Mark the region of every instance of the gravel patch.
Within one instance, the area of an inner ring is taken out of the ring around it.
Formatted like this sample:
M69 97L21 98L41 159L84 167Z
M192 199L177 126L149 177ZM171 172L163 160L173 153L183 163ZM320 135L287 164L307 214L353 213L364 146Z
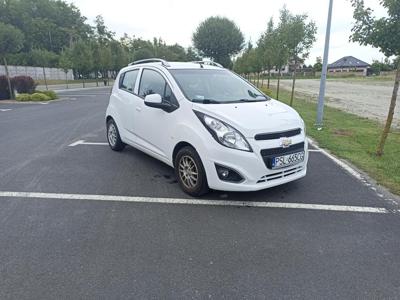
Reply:
M383 123L386 119L393 87L389 82L363 82L328 80L326 87L326 104L333 107L364 117L377 120ZM315 101L318 97L320 81L315 79L303 79L296 81L296 93L306 96ZM395 112L393 126L400 128L400 100L398 99ZM287 90L291 89L292 80L281 80L281 87ZM276 84L275 80L272 84Z

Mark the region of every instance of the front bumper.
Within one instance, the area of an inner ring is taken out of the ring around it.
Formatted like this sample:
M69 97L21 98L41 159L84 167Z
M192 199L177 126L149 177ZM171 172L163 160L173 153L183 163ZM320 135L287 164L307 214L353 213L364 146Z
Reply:
M247 139L254 152L248 152L227 148L215 142L210 144L207 148L207 155L201 155L207 177L209 187L216 190L233 191L256 191L287 183L296 180L305 176L307 171L308 153L308 146L306 138L303 134L293 138L293 144L304 143L305 158L303 162L298 164L279 169L272 170L267 167L260 150L281 147L279 140L257 141L253 139ZM215 163L232 169L238 172L244 179L239 183L234 183L221 180L216 172Z

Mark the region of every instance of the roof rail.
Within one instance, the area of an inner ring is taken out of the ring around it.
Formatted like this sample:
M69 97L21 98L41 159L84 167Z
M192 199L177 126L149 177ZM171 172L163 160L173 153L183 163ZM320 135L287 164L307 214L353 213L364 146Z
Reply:
M192 63L196 63L201 65L205 64L203 65L209 65L216 66L222 68L224 67L220 64L213 61L192 61Z
M157 58L148 58L150 59L145 59L139 60L129 63L129 66L138 64L147 63L160 62L163 66L168 67L170 67L170 64L165 60Z

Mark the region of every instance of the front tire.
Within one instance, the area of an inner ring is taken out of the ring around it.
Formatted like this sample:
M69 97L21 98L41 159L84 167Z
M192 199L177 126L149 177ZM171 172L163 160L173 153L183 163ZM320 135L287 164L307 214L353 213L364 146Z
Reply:
M107 123L107 137L108 143L111 149L115 151L121 151L124 149L125 145L122 141L120 137L118 129L116 124L114 120L110 119Z
M174 164L175 166L175 173L179 183L184 192L192 196L197 197L201 196L205 194L209 191L205 170L200 158L194 147L186 146L179 150L176 156Z

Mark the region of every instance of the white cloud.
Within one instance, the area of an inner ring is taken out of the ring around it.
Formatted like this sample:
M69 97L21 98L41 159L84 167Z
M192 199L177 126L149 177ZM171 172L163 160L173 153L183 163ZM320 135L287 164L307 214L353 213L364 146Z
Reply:
M88 19L91 23L97 15L101 14L104 18L107 26L121 36L125 33L148 39L155 37L161 37L168 43L178 43L186 47L191 44L191 35L200 22L210 16L216 15L225 16L235 21L245 35L246 39L251 39L254 43L265 29L270 16L278 21L279 9L285 5L293 13L306 13L318 26L317 41L312 49L307 63L314 63L317 56L322 56L323 52L328 4L328 0L255 0L251 1L223 0L205 0L199 1L185 0L115 0L111 1L87 0L68 0L75 4ZM351 4L349 0L334 0L329 61L332 62L346 55L352 55L369 63L373 59L380 59L384 57L378 50L371 47L363 46L348 42L353 22ZM366 0L366 4L375 10L378 15L384 15L384 9L374 0Z

